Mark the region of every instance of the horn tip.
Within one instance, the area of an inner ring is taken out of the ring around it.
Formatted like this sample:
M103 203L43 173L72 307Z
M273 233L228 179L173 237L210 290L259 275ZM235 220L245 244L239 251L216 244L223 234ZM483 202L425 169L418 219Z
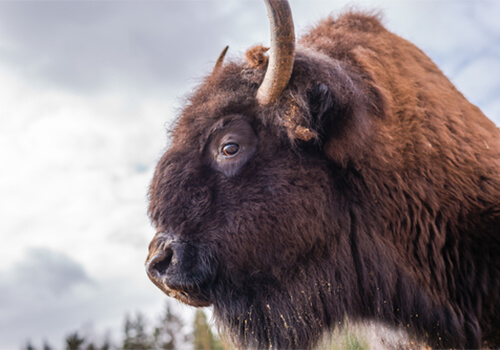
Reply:
M228 46L227 44L220 54L217 59L213 70L213 73L218 72L222 66L225 56L229 48L229 44Z

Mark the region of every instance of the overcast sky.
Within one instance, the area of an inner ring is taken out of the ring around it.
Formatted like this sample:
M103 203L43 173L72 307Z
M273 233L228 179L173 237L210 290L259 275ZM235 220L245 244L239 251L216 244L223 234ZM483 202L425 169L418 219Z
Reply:
M166 128L181 106L183 98L211 68L224 45L230 45L229 56L239 56L251 45L269 42L267 15L263 1L0 1L0 197L0 349L18 348L30 338L37 346L46 338L53 346L62 346L62 339L67 333L93 324L96 329L110 329L115 340L120 339L123 317L126 312L144 311L152 321L160 314L165 297L146 277L143 266L149 241L155 233L146 216L146 193L156 162L168 143ZM383 10L386 27L414 43L430 56L466 97L499 125L500 115L500 1L424 1L357 1L359 8ZM344 8L349 1L291 0L298 34L302 33L319 19ZM189 313L189 307L179 307L180 312Z

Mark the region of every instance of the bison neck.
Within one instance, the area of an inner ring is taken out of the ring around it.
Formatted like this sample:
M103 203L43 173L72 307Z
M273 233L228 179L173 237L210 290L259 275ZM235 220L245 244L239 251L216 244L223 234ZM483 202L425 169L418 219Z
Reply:
M375 232L361 228L356 219L363 215L351 207L345 214L341 231L349 234L334 234L332 253L321 261L313 261L279 280L259 282L244 287L226 286L219 288L214 309L214 315L222 331L240 348L290 348L301 349L312 348L328 332L333 332L336 327L342 327L347 318L352 322L375 320L392 327L403 328L410 336L424 341L434 347L457 347L465 341L451 335L461 334L460 323L450 305L438 303L435 295L419 285L409 266L394 253L394 245L382 238L374 239Z

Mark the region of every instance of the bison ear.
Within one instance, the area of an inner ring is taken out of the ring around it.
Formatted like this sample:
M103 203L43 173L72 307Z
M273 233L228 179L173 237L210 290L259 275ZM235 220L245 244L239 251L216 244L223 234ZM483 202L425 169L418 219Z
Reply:
M320 150L326 157L342 164L344 164L356 154L360 149L365 148L370 132L368 111L367 103L363 96L354 87L350 90L345 91L343 86L335 90L323 83L319 83L311 88L307 94L309 113L309 124L311 129L316 133L317 137L313 147Z
M321 83L316 85L310 90L308 91L307 96L309 107L310 120L309 123L311 127L317 134L319 139L319 143L323 144L326 140L327 135L334 125L338 121L339 117L338 111L339 107L334 95L327 85Z

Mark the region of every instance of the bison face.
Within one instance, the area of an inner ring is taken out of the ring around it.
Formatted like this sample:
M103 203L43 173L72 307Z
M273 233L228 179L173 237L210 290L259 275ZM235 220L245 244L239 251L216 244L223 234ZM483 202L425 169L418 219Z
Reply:
M350 214L346 199L345 166L347 155L362 147L369 138L364 97L360 78L335 61L327 60L322 54L297 51L291 79L283 95L273 104L263 106L256 97L265 69L231 61L207 78L189 100L172 132L172 145L159 161L149 192L150 200L149 215L158 232L151 243L147 263L148 277L166 294L193 306L213 305L216 318L233 333L245 334L242 346L266 347L271 344L281 347L305 347L319 335L321 327L332 325L335 319L320 311L328 297L335 313L341 316L349 295L355 297L353 259L350 249ZM284 329L268 325L284 323L290 326ZM329 266L338 262L343 267L333 270ZM270 314L270 304L275 310Z
M158 232L151 243L147 266L149 278L165 293L185 303L196 306L206 306L221 298L229 289L234 297L239 293L252 300L264 290L251 290L256 286L267 286L271 289L280 289L291 278L296 278L300 266L312 257L319 258L328 238L325 234L333 228L325 204L331 202L329 172L322 157L296 147L266 128L258 116L250 113L233 113L217 118L206 118L202 130L196 129L196 123L190 123L189 108L178 124L172 146L159 162L150 190L150 214ZM207 113L211 107L205 106Z

